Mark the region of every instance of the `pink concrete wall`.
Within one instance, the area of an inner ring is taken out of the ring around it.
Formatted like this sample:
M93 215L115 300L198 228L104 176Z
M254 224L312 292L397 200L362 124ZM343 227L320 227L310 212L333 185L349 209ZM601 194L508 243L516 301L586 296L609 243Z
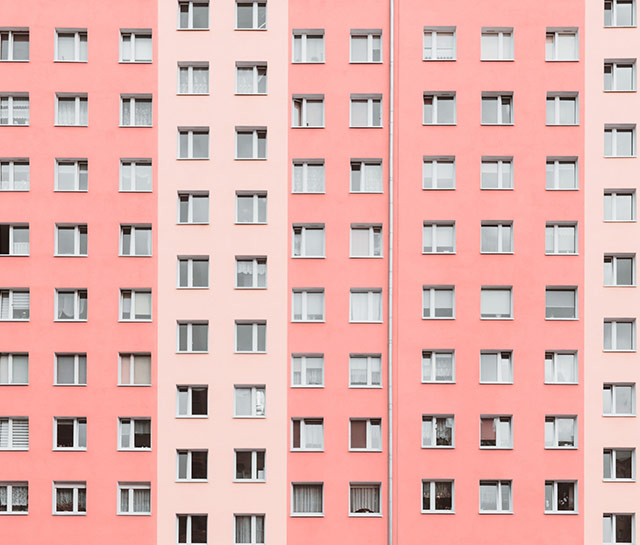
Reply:
M583 157L583 127L545 127L545 96L551 91L583 91L583 63L545 63L545 31L547 26L579 26L583 42L583 9L580 1L542 2L425 3L413 0L402 0L399 12L397 183L398 238L396 336L396 407L399 461L396 472L398 539L405 542L416 535L446 536L447 542L487 544L496 540L538 543L550 540L577 544L583 542L583 465L582 386L544 385L544 353L550 349L573 349L582 354L582 321L545 321L545 285L577 285L582 300L583 254L582 235L580 256L545 257L544 229L546 220L573 220L583 224L582 191L562 192L545 191L545 157L559 155ZM456 349L456 385L420 384L421 349ZM544 450L544 418L546 414L578 414L579 449L571 451ZM479 418L481 414L513 414L514 450L488 451L479 449ZM455 479L455 516L420 514L421 479ZM456 191L422 191L421 182L422 155L456 155ZM422 126L422 92L439 90L457 92L457 125L452 127ZM457 26L457 60L453 62L422 62L423 26ZM486 349L514 350L514 385L479 385L479 352ZM455 285L456 319L447 321L421 320L421 291L424 284ZM423 220L456 220L457 255L420 255ZM455 450L421 450L421 414L455 414ZM479 483L480 479L509 479L513 481L513 515L479 515ZM553 516L544 514L544 483L546 479L578 480L578 515ZM480 321L480 288L484 285L513 285L514 321ZM480 224L482 220L514 220L514 255L480 255ZM480 191L480 166L481 156L514 156L514 191ZM514 27L514 62L480 62L481 30L483 26ZM480 126L482 91L514 92L514 127Z
M120 222L156 223L156 194L126 194L118 192L119 160L122 156L156 158L156 128L118 129L120 92L156 93L156 65L118 65L119 28L156 28L155 2L148 1L101 4L62 0L54 3L38 0L4 5L2 26L30 27L30 62L2 65L1 91L28 91L30 96L30 124L28 128L0 127L0 154L4 157L29 157L31 186L29 193L3 193L0 202L0 222L28 222L30 227L30 257L2 257L0 286L30 287L31 315L29 323L3 323L0 327L0 352L29 351L29 386L0 388L0 415L30 416L30 446L28 452L0 452L0 480L29 481L29 516L3 516L0 523L6 543L36 543L103 542L106 528L110 540L123 544L155 542L156 375L151 388L118 388L118 352L151 352L155 371L156 323L118 324L119 287L156 288L156 258L118 258ZM120 415L153 417L153 452L117 452L117 419ZM152 516L128 517L116 515L117 481L150 481L152 485ZM88 92L90 125L86 128L53 127L55 92ZM58 157L89 158L89 193L54 193L54 159ZM52 452L54 416L86 416L88 423L87 452ZM52 481L87 481L87 516L52 516ZM54 64L54 28L88 28L88 64ZM54 226L56 222L76 222L89 224L88 258L54 257ZM58 287L88 288L88 321L84 323L54 323L54 289ZM87 387L53 387L54 352L87 352Z

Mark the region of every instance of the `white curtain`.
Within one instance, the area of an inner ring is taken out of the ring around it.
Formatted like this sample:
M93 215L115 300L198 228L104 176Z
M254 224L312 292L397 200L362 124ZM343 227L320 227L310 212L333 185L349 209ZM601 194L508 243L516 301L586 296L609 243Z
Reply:
M58 125L72 125L76 124L75 98L71 97L59 97L58 100Z
M307 300L307 319L312 320L322 320L324 316L324 293L314 292L307 292L306 296Z
M133 489L133 512L147 513L151 511L150 504L150 490L142 489Z
M20 292L22 291L13 291L13 319L25 319L29 318L30 296L28 291Z
M28 510L28 486L12 486L12 507L13 511L19 511L23 512Z
M323 120L324 104L323 100L307 100L306 105L306 119L307 123L306 126L322 126L324 122Z
M322 513L322 485L294 485L293 494L293 513Z
M352 486L350 491L351 509L351 513L380 513L380 501L379 486Z
M309 164L307 167L307 192L320 192L324 191L324 165Z
M244 94L252 94L254 91L254 67L237 67L237 92Z
M304 426L305 436L305 448L322 448L323 444L323 426L322 422L312 421L306 421Z
M151 384L151 360L150 356L134 356L134 384Z
M365 164L364 167L364 186L362 189L363 191L374 192L378 192L383 190L382 167L380 164Z
M135 48L136 60L141 61L150 61L152 58L152 38L137 35L135 39Z
M135 126L148 126L152 125L152 101L149 99L137 99L135 105Z
M265 413L265 401L266 403L265 394L265 390L262 388L260 388L255 390L255 412L256 416L263 416Z
M7 486L0 486L0 512L5 512L8 510L7 503Z
M368 120L368 107L367 100L351 100L351 126L367 126Z
M452 380L453 376L452 369L452 356L449 354L435 354L435 372L437 380Z
M307 35L306 45L307 47L307 62L320 62L324 60L324 36L319 36Z
M24 125L28 124L29 120L29 99L25 97L13 97L13 123L17 125Z
M322 384L323 372L323 358L306 357L306 374L307 384L314 385L318 385Z
M351 232L351 247L353 256L366 256L370 255L369 247L369 243L370 233L369 229L362 229L354 228Z
M8 448L9 444L9 434L8 436L9 428L9 422L6 418L0 421L0 448Z
M368 321L368 292L351 292L351 321Z
M480 484L480 502L481 510L490 510L492 511L497 510L497 484Z
M56 511L73 511L73 489L69 488L56 488Z
M9 291L0 291L0 319L4 320L8 320L10 318L9 303Z
M135 318L140 319L151 319L151 293L134 293L135 301Z
M251 544L251 516L236 516L236 535L235 544Z
M193 93L209 93L208 76L208 68L202 67L193 67Z
M356 385L362 385L367 384L367 359L362 357L351 357L350 360L350 380L351 384Z
M323 255L324 249L323 250L324 236L324 229L305 229L305 238L306 256L319 256Z

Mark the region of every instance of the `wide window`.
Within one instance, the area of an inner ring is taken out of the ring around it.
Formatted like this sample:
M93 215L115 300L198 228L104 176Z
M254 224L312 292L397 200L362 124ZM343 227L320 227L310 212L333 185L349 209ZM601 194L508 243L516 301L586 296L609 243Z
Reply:
M351 354L349 357L349 387L366 388L377 388L381 387L382 371L382 362L380 354L366 355L368 354Z
M152 229L150 225L120 225L120 256L151 256L152 252Z
M119 482L118 485L118 515L151 515L151 485L147 482Z
M177 392L177 397L176 404L178 417L202 417L208 415L208 386L182 386L178 385L176 388Z
M56 289L56 321L87 321L88 294L87 290L79 289L72 290L62 289Z
M421 509L422 513L450 513L454 511L454 480L439 480L433 481L422 480L422 504Z
M28 385L28 363L29 359L28 354L10 353L0 353L0 385Z
M633 544L635 537L635 514L631 513L603 513L603 545Z
M0 417L0 450L29 450L29 419L26 417Z
M448 254L455 253L455 222L429 222L425 221L423 225L423 254Z
M251 289L266 288L267 284L267 257L242 257L236 256L236 288Z
M86 515L86 503L87 499L86 486L86 482L53 482L54 502L54 515Z
M382 428L381 419L350 419L350 450L356 450L379 451L382 449Z
M480 355L480 383L501 384L509 384L513 383L513 353L510 351L482 351Z
M183 127L178 127L178 159L209 159L209 127L195 127L191 128Z
M352 29L350 33L350 63L378 63L382 62L382 30Z
M292 483L292 516L323 516L323 483Z
M142 353L119 353L119 374L118 385L123 386L151 386L151 355Z
M546 190L573 190L578 189L578 167L577 158L569 157L547 157L546 164Z
M292 295L292 321L312 322L315 321L324 321L324 289L302 290L294 289Z
M510 480L494 481L489 481L481 480L479 484L480 513L511 513L513 509L512 504L512 483Z
M577 61L579 57L578 44L578 28L546 28L545 60L550 61Z
M381 516L380 484L366 483L350 483L349 516Z
M324 225L310 224L305 225L293 225L293 257L324 257L325 253L325 236Z
M209 260L208 256L195 256L191 257L183 256L178 256L178 288L209 288Z
M293 29L292 63L324 63L325 58L324 29L315 29L299 30Z
M60 353L55 355L55 363L54 384L57 386L86 386L87 382L87 358L86 354L66 354Z
M604 0L604 27L632 27L636 25L635 0Z
M236 30L267 30L267 3L264 1L254 1L236 0Z
M28 510L28 482L0 482L0 515L5 514L27 514Z
M635 190L604 190L604 221L635 221L635 211L636 207L635 198Z
M177 481L206 481L208 473L208 450L178 450L176 454L177 470Z
M455 420L453 415L422 415L422 448L437 448L441 447L454 448L454 424Z
M204 224L209 223L209 192L193 192L178 192L178 223L183 224Z
M55 186L55 191L88 191L88 161L85 159L56 159Z
M148 127L152 126L152 99L150 95L133 95L131 96L121 95L121 108L120 125L123 127Z
M25 126L29 125L29 97L28 93L20 93L18 94L0 94L0 126Z
M630 286L635 285L635 255L618 255L604 254L604 286Z
M86 450L87 446L87 418L66 418L58 417L54 419L54 450Z
M481 319L509 319L513 318L513 297L511 287L483 287L481 290Z
M120 185L119 190L122 192L147 192L152 191L152 165L151 160L135 159L120 159Z
M266 127L236 127L236 159L267 159L267 131Z
M179 545L188 544L207 544L207 529L208 515L204 514L176 514L177 524L177 542Z
M486 253L490 254L495 253L504 253L508 254L513 253L513 222L497 222L483 221L481 224L481 253Z
M480 416L480 448L505 449L509 449L513 447L513 441L512 416Z
M422 383L451 383L455 382L455 354L453 350L440 350L438 351L422 350Z
M323 435L324 437L324 427L322 418L310 418L300 419L294 418L292 421L292 441L291 450L323 450L324 444Z
M603 386L603 414L610 416L635 416L635 384L619 384L605 383Z
M242 192L236 192L236 223L243 224L263 224L267 222L267 192Z
M578 319L577 300L577 288L547 287L545 291L545 315L546 319Z
M324 95L294 95L292 101L292 127L299 128L319 128L324 127Z
M88 35L86 29L56 29L55 60L59 62L86 62L88 58Z
M435 93L429 92L425 92L423 96L423 124L428 125L452 125L456 124L456 92L442 92Z
M354 288L350 290L350 322L382 322L382 290L366 290Z
M577 93L547 93L546 106L546 125L578 125L579 113Z
M56 227L56 241L55 256L86 256L88 243L88 229L86 224L80 225L61 225L59 223Z
M152 60L152 35L151 30L126 30L122 29L120 35L120 62L135 63L150 63Z
M209 26L209 2L200 0L182 0L178 2L178 30L206 30Z
M88 98L87 94L81 94L77 95L65 93L56 93L56 107L55 124L59 126L88 126Z
M481 121L483 125L509 125L513 124L513 93L500 93L482 92L482 110Z
M325 169L324 160L320 159L312 160L299 160L293 159L293 169L292 180L293 182L292 193L325 193Z
M513 60L514 56L513 51L514 47L513 38L513 28L487 28L483 27L481 37L481 60L486 61L506 61Z
M205 95L209 93L209 62L178 62L178 94L199 95Z
M577 227L576 223L547 223L545 227L545 253L548 255L559 255L578 254Z
M28 224L0 224L0 255L25 256L29 256L29 228Z
M481 164L481 189L488 190L509 190L513 189L513 157L483 157Z
M248 418L255 417L264 418L266 415L266 390L264 386L234 386L234 417L239 417Z
M118 435L119 439L118 450L151 450L151 419L145 418L118 418L118 425L119 431Z
M119 321L151 321L152 317L152 294L150 290L134 290L120 289L120 312Z
M29 191L30 185L29 181L30 175L29 162L29 158L11 159L6 159L2 158L0 161L0 191Z
M455 310L454 311L455 299L454 288L445 286L423 286L423 319L450 319L454 318Z
M383 244L382 237L382 225L372 225L352 224L350 231L350 257L367 258L378 257L382 257L382 248Z
M635 351L635 320L631 319L604 319L604 351Z
M265 515L234 515L235 527L235 534L234 545L246 544L255 545L264 545L265 541Z
M609 60L605 59L604 64L604 91L634 91L636 88L636 59L631 59Z
M366 95L352 94L350 102L350 127L382 127L382 95Z
M0 321L28 321L30 316L30 291L27 289L22 290L14 289L6 290L0 288Z
M605 125L604 134L604 157L632 157L636 155L636 125L627 124L625 125Z
M379 193L383 192L383 179L382 164L381 160L374 159L356 160L352 159L350 165L350 191L353 193Z
M291 387L322 387L324 384L324 358L322 354L293 354L291 360L292 376Z
M236 352L255 353L262 353L266 352L266 321L260 321L252 322L248 321L236 321L235 325L236 341Z
M456 184L455 167L455 157L451 156L447 157L437 157L425 156L423 159L423 189L428 190L446 190L455 189Z
M545 513L577 513L577 483L574 481L545 481Z
M266 465L265 461L266 457L266 450L235 450L235 480L240 481L253 481L264 482L266 479Z
M208 351L208 321L198 321L196 322L178 322L178 332L177 330L178 344L177 351L180 353L202 353Z
M0 29L0 61L29 61L29 32L28 28L12 29Z
M635 479L635 448L620 448L610 449L605 448L603 451L603 479L615 481L631 481Z
M423 60L428 61L450 61L456 59L456 27L425 27L423 41Z
M545 449L555 449L559 448L572 449L577 448L577 418L574 416L545 416Z
M245 94L250 95L267 93L267 62L236 62L236 94Z
M578 367L577 352L546 351L545 354L545 384L578 384Z

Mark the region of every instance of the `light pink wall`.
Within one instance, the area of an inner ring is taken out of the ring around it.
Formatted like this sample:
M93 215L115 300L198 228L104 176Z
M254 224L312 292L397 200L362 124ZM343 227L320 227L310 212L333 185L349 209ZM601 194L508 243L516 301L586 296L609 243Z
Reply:
M235 2L211 3L209 31L176 31L177 3L163 2L160 6L160 31L164 39L160 45L160 188L159 202L161 243L159 272L160 298L159 339L160 366L159 394L163 400L158 413L160 428L158 543L173 544L176 540L176 513L208 513L208 543L231 542L234 536L233 513L266 514L266 539L271 543L285 543L286 484L285 479L286 412L285 408L286 362L285 342L286 258L286 128L282 105L286 103L286 72L287 46L286 7L278 3L268 3L268 31L234 31ZM210 289L193 291L176 290L176 255L210 255ZM267 355L234 355L234 319L267 319ZM177 190L208 190L210 194L210 224L205 226L176 225ZM202 420L176 420L176 384L209 384L209 418ZM207 319L209 323L209 353L205 355L176 355L176 319ZM176 161L177 126L210 126L210 161ZM268 289L255 291L235 290L235 255L268 255ZM235 61L268 61L268 96L235 96ZM235 161L235 126L268 126L268 161ZM268 190L268 225L235 225L235 190ZM233 384L266 384L266 419L233 419ZM210 96L176 96L178 61L208 61L210 69ZM209 483L176 483L176 452L178 448L207 448L209 453ZM267 453L266 484L232 483L235 476L234 448L265 448Z
M133 4L119 0L105 4L62 0L54 3L35 0L4 5L2 27L30 27L30 63L2 64L0 91L28 91L30 95L30 126L26 128L0 127L1 157L29 157L31 186L29 193L3 193L0 202L0 222L28 222L30 226L30 257L2 257L0 285L4 287L30 287L31 315L30 322L0 324L0 352L29 351L29 387L2 387L0 394L0 415L30 416L30 446L28 452L0 452L0 480L23 480L29 483L29 516L3 516L0 523L6 543L68 543L71 535L78 542L99 543L108 528L109 540L124 544L155 542L155 451L158 437L153 429L154 452L117 452L117 416L156 416L155 373L152 388L118 388L118 352L151 352L155 369L155 323L137 324L118 323L119 287L155 287L156 258L118 258L120 222L156 222L156 194L126 194L118 192L119 160L122 156L156 158L156 128L118 129L120 92L156 93L156 65L118 65L119 28L156 28L155 3L147 0ZM86 416L88 423L88 447L86 452L52 452L54 416ZM75 194L54 192L54 159L58 157L89 158L89 192ZM152 516L125 517L116 515L118 481L152 481ZM89 93L89 126L85 128L54 128L55 91ZM88 258L54 258L54 226L56 222L87 222L89 231ZM87 516L52 516L52 481L87 481ZM54 28L88 28L88 64L54 64ZM54 323L54 289L58 287L88 288L88 321L84 323ZM87 352L87 387L54 387L54 352Z
M583 466L582 386L544 385L544 353L550 349L575 349L582 353L582 321L557 322L545 321L545 285L577 285L582 300L583 257L545 257L545 220L576 220L583 229L582 192L545 192L545 158L549 155L583 156L583 127L545 127L545 99L547 91L582 91L583 63L545 63L545 30L547 26L573 26L584 27L580 1L540 2L425 3L414 0L402 0L399 12L397 183L398 238L396 336L396 426L399 461L396 473L399 540L406 541L416 535L445 536L450 543L494 543L498 534L503 541L538 543L548 540L577 544L582 542ZM579 449L574 451L544 451L544 418L546 414L578 414L579 423ZM481 414L513 414L514 450L479 451L479 419ZM422 285L455 284L456 320L423 322L421 318ZM422 62L423 26L457 26L457 60L453 62ZM578 515L553 516L544 514L544 479L579 480ZM514 350L514 385L479 385L479 354L482 349ZM422 126L422 95L424 91L457 91L457 125L452 127ZM456 220L457 254L448 256L421 256L423 220ZM422 349L455 349L456 385L420 384ZM455 414L455 450L421 450L421 414ZM455 479L455 516L421 514L421 479ZM456 155L456 191L422 191L422 157L426 155ZM508 479L513 481L513 515L479 515L479 480ZM484 285L513 285L514 321L480 321L480 288ZM514 27L515 62L480 62L481 27ZM480 255L480 224L482 220L514 220L514 255ZM481 93L485 91L510 91L514 92L514 127L481 127ZM514 156L514 191L480 191L481 156Z
M608 253L635 253L638 249L638 228L636 223L603 223L603 195L605 189L637 188L637 159L604 158L604 124L609 123L638 123L638 100L636 92L603 93L603 59L635 58L640 44L640 35L637 28L604 28L602 4L587 3L586 26L589 32L586 54L586 156L585 228L588 241L585 257L585 288L586 292L585 337L585 424L588 429L585 447L585 487L588 500L585 513L585 544L602 544L602 513L635 513L640 500L640 490L635 483L603 482L603 449L619 447L638 448L638 436L640 424L635 417L603 417L602 388L605 382L640 382L640 373L637 368L637 356L633 353L603 353L603 321L605 317L636 317L640 299L637 288L603 287L603 254Z

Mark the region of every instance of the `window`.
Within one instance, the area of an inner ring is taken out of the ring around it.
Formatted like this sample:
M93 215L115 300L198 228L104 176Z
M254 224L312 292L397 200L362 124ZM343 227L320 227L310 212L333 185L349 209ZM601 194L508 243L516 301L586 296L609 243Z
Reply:
M209 192L199 192L194 191L190 192L178 192L178 224L196 224L200 223L204 224L209 223Z
M236 223L259 224L267 223L267 192L236 192Z
M325 193L325 169L324 160L320 159L309 159L305 160L297 159L293 159L293 172L292 176L293 184L292 193Z
M381 419L350 419L350 437L349 450L378 451L382 451L382 428Z
M604 190L604 221L635 221L635 190Z
M152 165L151 160L137 159L120 159L120 179L119 190L122 192L148 192L152 191Z
M605 125L604 134L604 157L631 157L636 155L636 147L635 124L627 124L625 125Z
M454 480L422 480L422 513L454 513Z
M453 319L455 312L455 291L453 287L441 286L423 286L423 319Z
M120 62L141 63L150 63L152 60L152 34L151 30L123 30L120 31Z
M255 128L247 127L236 127L236 159L267 159L267 131L266 127L259 127Z
M635 351L635 320L631 319L604 319L604 351Z
M350 192L355 193L379 193L383 192L383 182L382 161L378 159L366 159L362 160L352 159L350 165Z
M0 321L28 321L30 316L30 293L28 289L21 290L11 289L0 289Z
M119 364L118 385L123 386L151 386L151 355L142 353L119 353Z
M20 93L18 94L0 94L0 126L25 126L29 125L29 97L28 93Z
M382 127L382 95L379 94L371 95L351 94L350 101L350 127Z
M369 322L383 322L382 289L377 289L369 290L352 288L350 291L350 322L358 322L362 323Z
M0 482L0 515L7 514L27 514L28 510L28 482Z
M236 94L245 94L249 95L258 94L267 94L267 62L236 62Z
M423 227L423 254L446 254L455 253L455 222L424 222Z
M578 101L578 97L577 93L547 93L546 106L546 125L578 125L579 114Z
M257 353L262 353L266 352L266 321L257 321L253 322L247 321L236 321L235 325L236 335L236 352Z
M455 383L455 354L453 350L439 350L435 351L429 350L422 350L422 383Z
M546 162L546 190L578 190L578 167L577 158L571 157L547 157Z
M424 27L423 50L423 60L430 61L448 61L456 59L456 27Z
M350 63L378 63L382 62L382 31L379 29L372 30L360 29L352 29L350 33Z
M251 289L266 288L267 282L266 278L267 270L267 257L244 257L236 256L236 288Z
M480 448L505 449L509 449L513 448L513 443L512 416L480 416Z
M86 29L56 29L55 54L55 60L59 62L87 62L88 56L88 37Z
M577 448L577 418L574 416L545 416L545 449L551 449L564 448L573 449Z
M513 222L499 222L481 221L481 253L494 254L500 254L502 253L509 254L513 253Z
M195 256L191 257L183 256L178 256L178 288L209 288L209 260L208 256Z
M620 255L610 254L604 254L604 286L631 286L635 285L635 255L624 254Z
M152 252L152 229L150 225L138 224L140 225L120 225L120 256L151 256Z
M292 483L292 516L323 516L323 483Z
M240 481L259 481L264 482L266 479L265 466L266 450L235 450L235 480Z
M513 319L513 296L511 287L483 287L481 290L481 319Z
M209 62L178 62L178 94L199 95L204 95L209 94Z
M428 125L452 125L456 124L456 92L425 92L423 96L423 124Z
M293 224L293 253L292 257L301 257L310 258L325 257L325 239L324 224L315 224L297 225Z
M514 59L514 53L513 28L489 28L483 27L481 37L481 60L486 61L509 61Z
M152 126L152 99L150 95L133 95L131 96L121 95L120 127L148 127Z
M86 515L86 482L53 482L54 495L54 515Z
M207 521L208 515L204 514L177 514L177 542L179 545L186 544L207 544ZM182 3L179 5L182 7Z
M513 353L510 351L482 351L480 354L480 383L513 384Z
M87 94L81 94L77 95L65 93L56 93L56 107L55 124L58 126L88 126L88 99Z
M267 30L267 6L266 1L257 1L249 2L236 0L236 30Z
M613 60L605 59L604 64L604 91L636 91L636 63L635 59L623 59Z
M235 537L234 544L238 545L243 544L260 545L264 545L265 541L265 515L238 515L234 515L235 525Z
M447 157L437 157L425 156L423 159L423 189L442 190L455 189L456 184L455 167L455 157L451 156Z
M178 30L206 30L209 26L209 1L187 0L178 2Z
M292 374L291 387L324 387L324 358L322 354L293 354L291 361Z
M369 355L365 354L351 354L349 358L349 387L368 388L377 388L381 387L382 363L380 354Z
M484 125L513 125L513 93L502 93L482 92L482 102L481 123Z
M374 483L349 483L350 490L349 505L349 516L381 516L380 484Z
M491 481L481 480L479 483L480 513L512 513L512 484L511 480Z
M234 386L234 417L260 417L262 418L266 416L265 412L266 391L264 386Z
M578 254L577 233L577 225L574 223L551 223L547 222L545 229L545 253L548 255L559 255Z
M308 95L304 96L294 95L292 101L292 127L301 128L305 128L313 127L320 128L324 127L324 95Z
M576 352L547 351L545 354L545 384L578 384L578 361Z
M26 417L0 417L0 450L29 450L29 419Z
M30 175L29 162L29 158L11 159L2 158L0 161L0 191L29 191L30 185L29 181Z
M76 160L70 159L56 159L55 186L55 191L88 191L88 161L85 159Z
M55 256L87 256L87 251L88 228L86 224L74 225L64 225L56 224L56 241Z
M605 383L603 386L603 414L610 416L635 416L635 384L619 384Z
M152 317L152 294L150 290L134 290L120 289L120 310L119 321L151 321Z
M177 450L177 481L206 481L208 473L208 450Z
M64 418L58 417L54 419L54 450L86 450L87 446L87 418Z
M208 386L177 386L177 400L176 404L178 417L199 417L208 415Z
M603 545L628 544L633 544L635 539L635 515L628 513L603 513Z
M555 513L559 514L564 513L577 513L577 483L574 481L545 481L545 513Z
M363 258L382 257L382 248L383 244L382 237L382 225L351 224L350 235L350 257L359 258Z
M636 25L635 0L604 0L604 27L631 27Z
M299 30L293 29L293 45L292 49L293 55L292 63L324 63L325 54L324 49L324 29L315 29Z
M545 318L557 320L560 319L578 319L577 300L577 288L547 287L545 291Z
M209 127L194 127L192 128L178 127L178 159L209 159Z
M0 224L0 256L29 256L29 228L28 224Z
M86 386L87 382L87 359L86 354L64 354L60 353L55 355L55 362L54 385L59 386Z
M181 353L208 352L208 321L199 321L197 322L178 322L178 347L177 352Z
M0 385L28 385L28 354L10 353L0 353Z
M454 448L454 424L455 420L453 415L422 415L422 448L437 448L441 447L450 448Z
M603 479L614 481L631 481L635 480L635 448L621 448L609 449L605 448L603 451Z
M29 61L29 32L28 28L24 29L6 29L0 29L0 61Z
M118 450L151 450L151 419L147 418L119 418L118 420L119 434L118 432L119 439Z
M305 322L324 321L324 289L319 288L317 289L309 289L305 290L299 289L294 289L292 293L292 321L296 322L299 321Z
M151 515L151 485L147 482L118 482L118 493L119 497L118 506L118 515Z
M324 447L323 436L324 432L323 419L306 418L304 419L292 418L292 441L291 450L313 450L322 451Z
M579 61L578 48L578 28L546 28L545 61Z
M87 321L87 309L88 297L87 290L77 289L73 290L61 289L56 289L56 321Z
M513 189L513 157L483 157L481 164L481 189L488 190L509 190Z

